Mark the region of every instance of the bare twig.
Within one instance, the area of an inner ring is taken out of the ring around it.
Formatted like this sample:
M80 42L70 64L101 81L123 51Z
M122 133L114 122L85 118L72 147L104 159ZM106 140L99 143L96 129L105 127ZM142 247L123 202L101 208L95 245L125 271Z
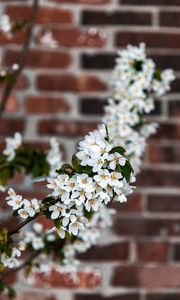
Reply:
M34 220L36 218L34 217L30 218L29 218L24 221L21 223L15 228L9 231L9 236L11 236L19 232L19 230L27 224Z
M6 83L3 93L0 106L0 116L4 111L5 109L10 95L17 81L25 66L27 60L28 52L32 38L33 30L35 23L36 15L38 7L38 1L40 0L33 0L32 8L32 12L31 17L28 23L29 23L29 26L28 26L26 39L23 45L21 53L21 62L18 69L15 71L14 72L14 80L10 83Z

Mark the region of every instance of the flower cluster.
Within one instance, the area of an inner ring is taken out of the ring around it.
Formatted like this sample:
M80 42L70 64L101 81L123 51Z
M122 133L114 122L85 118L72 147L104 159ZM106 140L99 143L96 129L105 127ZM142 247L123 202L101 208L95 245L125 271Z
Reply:
M10 19L8 15L5 14L1 16L0 23L0 28L5 34L9 34L11 31L12 23L11 25Z
M58 43L56 39L55 41L55 39L52 32L50 31L46 31L40 38L39 40L41 45L46 47L54 49L58 47Z
M6 138L6 147L3 152L4 155L7 156L7 160L10 161L12 161L14 158L16 154L16 150L22 145L22 137L20 133L16 132L14 135L14 137L10 138Z
M32 227L33 230L31 231L25 231L23 234L23 243L27 246L25 247L30 246L35 250L39 250L45 248L46 241L53 242L56 240L55 236L52 231L46 230L44 229L42 224L38 222L35 222Z
M15 268L19 266L20 263L18 259L20 258L22 254L22 253L20 252L25 250L25 245L22 241L17 244L17 247L13 247L11 250L11 254L3 253L1 253L0 257L0 261L4 266L5 267L11 268Z
M46 153L37 153L32 150L21 153L22 139L20 135L16 133L14 137L6 140L7 146L3 153L9 163L16 163L17 153L21 159L28 154L29 163L24 168L29 175L29 166L35 165L41 161L41 168L45 161L48 165L40 174L49 173L47 188L52 192L40 203L37 199L27 200L10 189L8 193L7 202L13 209L14 215L18 215L25 219L34 218L39 215L43 215L54 221L54 227L46 231L40 223L34 223L33 230L24 233L22 243L24 248L43 253L52 254L51 258L60 258L62 263L67 266L69 270L76 269L78 262L75 258L76 253L83 252L97 243L101 236L103 229L112 225L113 210L106 206L114 199L122 203L127 201L127 195L131 193L133 189L131 185L135 180L131 163L137 174L141 161L141 157L146 145L146 140L156 129L157 123L144 124L144 116L152 111L154 107L154 97L162 95L170 89L170 84L174 77L172 70L161 71L156 69L154 62L146 56L145 45L141 43L139 47L128 46L125 50L119 52L119 56L112 78L112 96L105 110L103 121L104 125L99 126L98 130L91 132L79 143L78 152L72 156L72 164L62 164L62 158L56 138L50 139L51 149ZM21 246L12 248L11 254L1 253L1 263L5 266L17 266L17 258L21 253ZM39 176L39 171L35 170L34 177Z
M107 204L117 196L116 199L122 202L126 201L126 195L132 192L129 182L134 180L133 175L131 177L132 169L127 159L124 155L124 149L120 147L113 147L113 144L109 140L105 126L101 126L99 130L89 133L79 145L79 150L72 160L73 168L67 165L66 171L69 167L69 174L67 171L48 180L49 184L47 186L48 188L53 190L51 196L58 201L48 208L47 214L54 220L59 220L54 224L58 223L58 232L62 238L65 237L65 231L76 236L85 229L85 225L87 221L83 211L92 212L90 211L97 212L102 203Z
M50 170L49 175L51 176L55 176L57 174L56 171L57 170L62 166L62 156L61 152L59 148L59 144L56 138L51 138L50 141L50 145L51 147L47 154L47 162L48 162L50 166Z
M119 51L119 56L116 61L116 65L112 77L112 97L109 101L109 103L105 108L105 116L103 117L103 121L108 127L109 133L115 144L124 147L134 169L135 173L139 171L142 153L144 152L146 144L146 140L150 135L156 131L157 124L154 123L143 125L144 121L144 115L150 113L154 108L154 97L160 96L166 93L170 88L171 81L174 80L174 75L173 71L169 69L161 72L160 70L156 69L155 64L152 59L147 58L145 48L145 44L141 43L138 48L130 45L125 50Z
M30 217L32 218L33 217L40 211L40 204L38 200L34 198L35 199L30 200L24 199L23 198L21 195L17 195L13 189L11 187L8 191L8 196L6 197L7 203L8 205L12 207L13 210L15 215L19 215L21 218L26 219Z

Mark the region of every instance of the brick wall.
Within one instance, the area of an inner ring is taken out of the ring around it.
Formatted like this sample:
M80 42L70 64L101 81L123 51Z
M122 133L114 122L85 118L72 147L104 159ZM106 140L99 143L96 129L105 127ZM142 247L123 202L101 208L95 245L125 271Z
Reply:
M45 1L41 0L42 6L38 14L34 37L27 67L19 81L9 103L7 110L0 122L1 142L6 135L10 135L16 130L21 131L25 139L33 143L46 145L50 136L57 136L62 144L66 159L70 157L80 137L95 127L101 116L108 93L108 83L117 49L124 46L128 43L137 44L142 41L147 42L148 52L155 60L160 68L173 67L177 74L177 79L174 84L171 94L156 102L156 109L150 118L159 122L160 126L158 132L149 143L148 149L145 155L143 169L138 178L136 193L129 200L127 205L117 205L118 213L111 233L107 231L100 241L100 245L82 256L82 260L101 270L102 274L102 282L93 289L91 285L81 279L80 285L84 289L63 290L57 289L34 290L19 282L20 294L18 299L23 300L41 299L54 300L180 300L180 191L179 187L180 165L180 124L179 120L180 110L180 0L53 0ZM10 42L0 31L0 50L3 55L3 60L7 64L19 61L19 47L24 38L24 34L19 34ZM13 17L19 15L28 17L30 10L28 6L32 1L7 1L1 1L0 10L9 14ZM46 48L40 45L39 40L42 33L50 30L59 44L57 49ZM31 187L26 181L22 186L30 195ZM22 177L18 177L16 182L20 188ZM42 194L38 187L37 193ZM58 286L63 286L61 281Z

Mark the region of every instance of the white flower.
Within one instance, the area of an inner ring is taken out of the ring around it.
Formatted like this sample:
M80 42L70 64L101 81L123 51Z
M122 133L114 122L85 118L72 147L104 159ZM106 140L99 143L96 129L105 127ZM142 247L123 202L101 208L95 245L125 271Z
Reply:
M30 217L34 217L37 211L38 212L39 210L39 204L37 199L33 199L29 201L29 200L24 199L23 201L24 207L24 211L26 211ZM22 210L21 213L22 215ZM23 214L24 216L24 213Z
M0 190L1 192L5 192L6 191L6 187L0 184Z
M22 142L22 137L20 133L17 132L15 133L13 138L6 138L6 147L3 152L4 155L7 156L7 160L11 161L12 160L13 160L16 154L16 150L21 146Z
M81 231L85 229L84 224L78 221L77 217L73 216L71 216L71 223L69 225L69 233L75 235L73 236L77 236L79 231Z
M92 178L91 178L86 174L80 174L82 175L78 175L77 178L77 182L80 188L84 189L87 192L92 190L92 186L93 182Z
M20 209L19 211L18 209L18 214L19 214L21 218L26 219L29 217L29 212L25 209ZM32 209L31 213L32 211L32 216L34 216L34 212Z
M33 249L38 250L44 248L45 245L43 239L40 237L34 237L32 241L32 245Z
M123 194L119 195L118 194L117 198L120 203L127 202L127 199L125 195Z
M37 222L36 221L33 225L33 230L37 233L41 234L43 231L43 225L41 223Z
M113 187L116 186L118 187L122 185L121 181L123 180L119 180L123 178L121 173L117 172L111 172L109 176L109 180L108 181L109 185Z
M0 255L0 259L4 266L10 268L15 268L19 266L19 262L18 262L17 258L21 256L21 252L18 248L14 247L13 246L11 256L9 256L5 253L3 253Z
M50 176L55 176L56 174L56 170L60 169L60 168L62 164L62 155L59 149L59 144L56 138L51 138L50 141L51 149L48 151L47 156L47 160L50 165L51 169L50 170Z
M7 203L10 206L12 206L12 209L15 210L19 209L22 205L23 204L23 200L22 196L16 194L14 190L10 188L8 191L8 195L10 196L6 197Z
M52 212L51 217L51 219L55 219L59 218L60 215L64 215L65 213L65 206L63 204L57 203L56 204L49 207L49 211Z
M0 28L3 32L7 34L8 33L11 31L11 26L10 19L8 15L5 14L1 16L0 23Z
M126 163L126 158L120 154L116 152L111 154L110 154L107 159L108 159L109 163L109 165L110 169L115 170L117 165L124 166Z
M94 211L98 211L100 205L99 200L95 198L96 199L88 199L85 206L88 212L89 211L92 209Z
M84 203L85 203L86 199L90 199L92 197L92 193L90 192L86 192L86 190L79 188L78 190L73 192L71 196L71 200L72 198L75 202L77 206L79 206Z
M94 176L94 180L103 188L106 188L108 184L109 180L109 171L107 169L103 169L98 172L98 173L99 174Z
M58 43L55 39L52 32L50 31L46 31L48 32L45 32L43 36L40 39L40 43L44 46L51 48L56 48L58 47Z
M99 157L98 155L97 157L95 156L93 157L89 160L89 165L93 167L93 172L97 173L95 172L97 172L101 169L105 162L105 159L101 156Z
M74 177L70 178L67 182L66 180L66 183L63 187L65 191L71 193L69 192L74 192L76 189L78 185L76 178L72 178Z
M66 230L65 228L61 226L60 228L56 229L57 234L59 235L61 239L64 239L65 238Z

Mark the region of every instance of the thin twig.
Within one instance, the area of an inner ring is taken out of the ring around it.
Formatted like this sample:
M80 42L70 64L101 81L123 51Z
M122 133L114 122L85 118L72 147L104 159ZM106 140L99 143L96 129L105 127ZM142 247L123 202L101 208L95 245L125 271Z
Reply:
M19 232L19 230L27 224L34 220L36 218L34 217L30 218L29 218L24 221L21 223L15 228L9 231L9 236L11 236Z
M30 47L33 31L33 30L35 23L36 15L38 7L38 1L40 0L33 0L32 8L32 12L31 17L28 23L29 23L29 26L28 26L26 39L23 45L21 53L21 62L18 69L14 73L14 78L13 82L9 83L6 83L3 93L0 106L0 116L4 111L5 109L10 95L17 81L25 66L27 60L29 47Z

